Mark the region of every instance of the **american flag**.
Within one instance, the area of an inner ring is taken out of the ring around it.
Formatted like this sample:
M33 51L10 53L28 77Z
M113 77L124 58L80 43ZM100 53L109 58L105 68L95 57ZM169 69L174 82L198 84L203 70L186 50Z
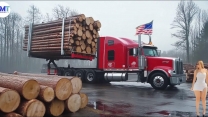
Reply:
M142 34L147 35L151 35L152 33L152 27L153 21L149 22L151 23L144 24L137 27L136 28L136 35Z

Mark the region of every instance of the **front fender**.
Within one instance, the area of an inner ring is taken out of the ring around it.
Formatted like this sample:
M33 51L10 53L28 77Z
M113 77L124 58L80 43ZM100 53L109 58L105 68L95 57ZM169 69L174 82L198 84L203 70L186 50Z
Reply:
M150 74L155 71L160 71L164 72L167 76L167 77L171 77L171 75L168 71L173 69L171 67L163 66L156 66L158 67L154 67L154 68L151 72Z

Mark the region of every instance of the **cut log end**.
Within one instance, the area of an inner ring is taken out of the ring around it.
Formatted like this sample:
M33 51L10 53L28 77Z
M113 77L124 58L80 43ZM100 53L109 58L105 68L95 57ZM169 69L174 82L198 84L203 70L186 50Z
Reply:
M28 100L37 98L37 96L38 96L40 91L40 87L39 83L35 80L30 80L26 81L26 82L23 87L22 92L24 98Z
M12 90L0 87L0 110L3 112L7 113L12 112L17 109L19 105L21 100L20 101L20 97L19 93L14 90Z
M80 92L80 91L82 87L82 82L80 78L76 77L71 80L72 86L72 90L73 88L72 93L76 93Z
M81 98L79 94L73 94L66 100L65 104L66 102L66 107L68 111L73 112L75 112L79 110L81 106Z
M45 90L43 92L43 97L45 102L51 102L55 97L55 96L53 88L49 87L45 88Z
M23 116L17 113L13 112L10 113L2 114L1 117L23 117Z
M88 96L86 94L82 93L80 93L81 100L81 104L80 108L82 109L82 108L86 107L86 106L88 103Z
M46 110L45 106L41 101L37 100L35 101L29 105L27 110L26 115L28 117L43 117L45 114Z
M59 99L54 99L51 103L49 111L50 114L54 116L59 116L63 113L65 108L64 101L58 100Z
M71 95L72 91L72 85L70 80L66 78L63 78L59 80L56 86L55 93L56 97L60 100L65 100Z

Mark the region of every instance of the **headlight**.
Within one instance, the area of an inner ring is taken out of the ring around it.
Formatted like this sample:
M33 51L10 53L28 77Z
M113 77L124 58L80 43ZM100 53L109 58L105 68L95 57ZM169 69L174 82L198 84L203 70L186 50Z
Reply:
M168 70L168 73L171 74L175 74L175 71L173 70Z

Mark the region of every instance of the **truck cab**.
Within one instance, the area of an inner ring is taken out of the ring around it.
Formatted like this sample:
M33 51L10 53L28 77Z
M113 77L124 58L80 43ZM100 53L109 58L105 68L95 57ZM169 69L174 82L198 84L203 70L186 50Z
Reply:
M165 57L161 57L160 54L160 50L155 46L151 44L147 44L143 43L144 44L140 45L135 41L127 38L118 38L107 36L100 38L100 44L99 53L104 53L99 55L99 59L98 68L103 69L105 72L105 77L104 75L105 80L110 81L127 81L129 80L128 75L130 73L137 73L138 75L138 82L145 82L150 83L153 88L158 89L165 89L168 85L172 86L181 84L182 83L186 82L186 76L184 72L183 71L183 63L181 59L179 58Z

